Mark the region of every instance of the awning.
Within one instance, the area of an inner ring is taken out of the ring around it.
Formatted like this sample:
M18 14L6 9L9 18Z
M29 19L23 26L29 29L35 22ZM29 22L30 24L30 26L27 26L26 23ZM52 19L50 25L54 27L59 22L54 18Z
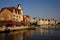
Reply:
M17 23L15 22L7 22L7 24L13 24L13 25Z

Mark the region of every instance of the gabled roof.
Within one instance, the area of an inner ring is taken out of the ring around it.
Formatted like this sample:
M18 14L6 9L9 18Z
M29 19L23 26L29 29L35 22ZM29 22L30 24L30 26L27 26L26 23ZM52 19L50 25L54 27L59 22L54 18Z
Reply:
M4 7L6 8L2 8L0 11L0 13L5 9L7 9L11 12L13 12L14 8L16 13L17 13L17 10L19 14L21 10L17 9L19 8L11 7Z
M5 9L7 9L12 12L14 11L12 10L16 8L14 7L4 7L6 8L2 8L0 12L1 12Z
M25 16L29 18L31 17L28 15L23 15L23 18Z

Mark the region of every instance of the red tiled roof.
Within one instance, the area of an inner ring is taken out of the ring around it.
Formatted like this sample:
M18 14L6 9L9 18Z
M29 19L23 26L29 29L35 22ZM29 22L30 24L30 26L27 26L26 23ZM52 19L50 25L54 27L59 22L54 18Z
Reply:
M27 15L23 15L23 21L28 20L26 19L31 17Z
M5 9L7 9L12 12L13 12L14 8L15 10L16 14L18 10L18 14L19 13L22 11L14 7L4 7L6 8L2 8L0 11L0 13Z
M12 10L16 8L14 7L4 7L6 8L2 8L0 12L1 12L5 9L7 9L12 12L14 11Z
M23 18L25 16L29 18L31 17L27 15L23 15Z
M7 9L12 12L14 12L12 11L16 8L14 7L8 7Z

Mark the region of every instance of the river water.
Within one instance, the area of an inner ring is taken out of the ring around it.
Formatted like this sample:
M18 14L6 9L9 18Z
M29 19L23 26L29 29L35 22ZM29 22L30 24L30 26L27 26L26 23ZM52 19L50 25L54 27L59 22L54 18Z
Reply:
M27 30L17 31L6 33L0 33L0 40L60 40L60 26L56 26L57 29L56 30L52 29L51 30L45 29L40 28L42 27L37 27L37 29L35 30Z

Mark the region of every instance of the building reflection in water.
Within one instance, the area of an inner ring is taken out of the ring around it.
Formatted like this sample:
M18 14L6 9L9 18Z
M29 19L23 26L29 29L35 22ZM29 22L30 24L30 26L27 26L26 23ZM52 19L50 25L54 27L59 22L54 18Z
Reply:
M16 31L16 32L4 33L0 33L0 40L29 40L29 35L30 37L29 33L31 32L27 31Z
M14 32L10 33L6 33L5 36L5 40L8 40L6 39L11 40L23 40L23 35L22 37L23 33L24 32Z
M30 40L30 31L25 31L27 32L23 32L23 40Z
M43 29L39 27L40 28L38 28L35 30L30 30L18 31L7 33L0 33L0 40L45 40L45 39L49 40L58 39L59 38L60 40L60 30L56 30L52 29L53 30L49 29L51 30L45 29L43 27ZM55 27L59 29L60 26L57 26L59 27ZM57 37L57 38L56 39L56 37Z

